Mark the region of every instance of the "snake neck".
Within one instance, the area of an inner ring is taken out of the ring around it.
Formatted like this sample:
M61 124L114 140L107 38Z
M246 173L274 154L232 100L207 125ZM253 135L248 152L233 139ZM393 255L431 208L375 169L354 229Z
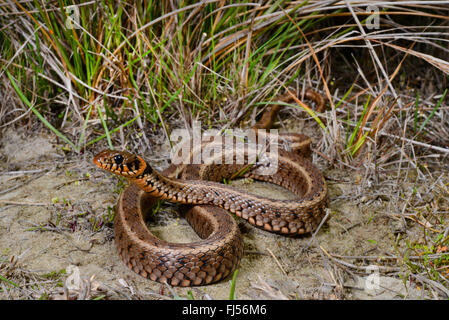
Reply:
M146 167L141 174L135 177L128 179L133 183L139 186L143 190L148 193L152 196L161 197L165 194L171 193L178 190L183 187L184 184L179 182L178 179L173 179L165 176L146 162L145 163Z
M267 211L279 212L277 211L294 212L311 204L311 198L307 197L294 200L277 200L246 193L236 189L231 186L223 185L216 182L200 180L185 180L166 176L154 168L146 162L146 167L141 174L129 180L138 186L151 196L163 199L167 199L172 202L187 204L210 204L217 205L226 209L235 207L237 211L246 208L253 208L260 207L263 212L263 207L270 207L274 210L267 209ZM251 174L247 177L259 179ZM319 193L325 193L325 186Z

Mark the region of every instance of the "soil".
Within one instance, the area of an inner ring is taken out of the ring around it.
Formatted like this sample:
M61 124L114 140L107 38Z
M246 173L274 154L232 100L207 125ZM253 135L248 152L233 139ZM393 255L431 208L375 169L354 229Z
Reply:
M44 132L29 135L23 131L8 129L2 133L0 149L2 159L0 167L0 271L0 299L80 299L84 298L123 299L170 299L192 295L196 299L229 299L231 277L214 285L190 288L170 288L137 275L126 267L119 258L114 246L112 225L113 209L124 185L124 181L95 167L92 163L93 151L82 154L66 153L54 137ZM255 228L240 219L239 224L244 238L245 250L237 275L235 295L236 299L411 299L434 298L429 290L424 290L420 284L405 280L406 269L402 260L407 248L403 241L398 241L398 234L415 242L423 236L423 226L400 217L405 201L396 199L395 176L382 178L371 186L364 180L363 173L333 168L315 153L314 161L323 172L328 182L330 200L327 220L315 235L293 238L272 234ZM174 204L164 204L150 229L159 236L169 241L188 242L197 238L186 222L178 217ZM289 197L283 189L263 183L239 181L235 184L259 194L280 198ZM409 183L399 187L406 195L414 188L426 188ZM448 181L448 174L435 172L433 176ZM370 279L379 285L372 288ZM397 257L391 260L383 259L389 256ZM305 131L302 126L293 129ZM167 162L159 164L162 169Z

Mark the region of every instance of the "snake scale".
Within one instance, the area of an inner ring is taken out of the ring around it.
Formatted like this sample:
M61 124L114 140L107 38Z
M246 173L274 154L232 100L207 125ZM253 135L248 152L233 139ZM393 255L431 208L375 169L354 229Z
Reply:
M310 138L303 134L279 134L280 139L288 142L290 151L279 148L277 156L277 170L275 174L267 175L260 174L250 168L241 176L279 185L293 192L298 198L291 200L278 200L250 194L219 182L230 178L239 170L248 169L248 164L203 164L171 165L162 172L157 171L141 157L125 151L104 150L95 156L93 161L99 167L115 174L125 177L129 180L129 186L123 191L117 204L114 224L115 242L120 256L127 266L135 272L152 280L176 286L189 286L204 285L220 281L234 271L243 254L243 242L237 223L228 211L232 212L255 226L271 232L287 235L298 235L313 232L324 218L327 201L327 187L323 174L311 163ZM169 243L154 236L145 225L145 220L158 198L182 204L180 210L182 214L202 240L191 243ZM279 105L275 105L264 114L254 129L268 128L279 109ZM305 96L314 99L319 109L324 103L314 98L318 95L309 90ZM292 99L287 95L282 97L277 101L287 102ZM248 153L247 149L234 151Z

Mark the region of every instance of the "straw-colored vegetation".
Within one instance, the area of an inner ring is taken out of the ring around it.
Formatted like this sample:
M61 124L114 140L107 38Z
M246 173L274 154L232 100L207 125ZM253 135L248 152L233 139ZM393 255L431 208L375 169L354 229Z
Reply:
M347 176L359 177L359 193L331 198L331 205L342 199L373 201L388 198L389 218L401 224L389 253L376 252L362 256L344 256L316 248L332 267L332 272L362 272L373 260L381 266L381 271L417 285L435 298L449 298L449 175L449 109L447 96L449 68L449 5L432 1L271 1L252 2L211 0L200 1L89 1L80 3L71 1L0 1L0 130L24 130L31 136L36 131L51 133L68 160L91 154L104 147L125 148L143 154L153 154L156 144L167 140L174 129L190 127L195 119L201 121L203 129L251 127L275 96L288 90L301 92L310 87L326 98L326 111L314 113L313 104L299 96L297 103L285 106L278 118L282 126L286 118L305 119L318 135L314 140L315 159L329 170L341 170ZM0 298L37 298L32 293L51 283L51 288L64 287L65 270L58 270L49 275L26 270L0 241ZM49 231L70 232L76 229L64 215L72 203L63 199L54 199L57 225L35 226L27 232ZM109 232L114 210L110 208L85 223L92 232ZM26 166L16 166L2 150L0 154L4 173L28 170ZM4 202L14 185L2 184L0 194ZM421 238L409 237L408 228L420 230ZM334 287L344 299L341 283L337 279ZM0 203L0 215L12 203ZM89 295L81 297L108 298L107 294ZM52 298L49 288L40 298ZM175 291L168 291L167 296L179 297ZM230 296L235 297L235 278Z

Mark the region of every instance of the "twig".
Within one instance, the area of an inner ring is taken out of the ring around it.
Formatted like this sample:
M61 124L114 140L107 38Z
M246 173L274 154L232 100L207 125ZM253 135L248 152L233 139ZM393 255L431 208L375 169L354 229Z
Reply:
M29 206L48 206L52 204L47 203L29 202L22 202L18 201L6 200L0 199L0 204L12 205Z
M286 271L284 269L276 257L273 253L269 248L266 248L266 249L274 259L276 263L281 270L284 275L287 275Z
M25 186L29 184L30 182L40 178L40 177L44 176L47 172L47 171L39 175L32 178L25 183L19 183L15 186L8 189L4 190L0 192L0 195L5 194L14 190Z
M357 266L339 259L334 258L331 254L330 254L321 246L319 246L320 248L326 255L328 257L333 261L338 263L339 264L352 269L358 270L365 271L365 272L372 271L371 267L365 266ZM386 273L402 271L401 270L400 268L391 267L377 266L378 270Z
M35 170L26 170L12 171L4 172L0 173L0 175L16 175L23 174L34 173L38 173L49 170L47 169L37 169Z
M430 227L424 223L420 221L412 216L405 215L401 214L396 214L392 213L387 215L397 218L396 217L402 220L402 219L406 218L415 222L421 225L427 229L437 233L442 233L442 230L438 230L431 227Z
M54 189L58 190L59 189L65 186L76 182L88 180L91 178L89 177L82 177L84 178L80 178L68 181L60 184L54 187Z
M308 243L305 248L309 248L312 242L313 240L314 242L316 238L315 237L318 232L321 228L324 223L326 222L329 215L330 210L328 209L326 210L326 214L325 216L321 221L319 225L315 231L312 235L312 237Z
M446 295L446 298L449 297L449 290L439 283L430 279L428 279L419 275L415 274L410 274L410 276L415 278L417 280L432 286L439 290Z

